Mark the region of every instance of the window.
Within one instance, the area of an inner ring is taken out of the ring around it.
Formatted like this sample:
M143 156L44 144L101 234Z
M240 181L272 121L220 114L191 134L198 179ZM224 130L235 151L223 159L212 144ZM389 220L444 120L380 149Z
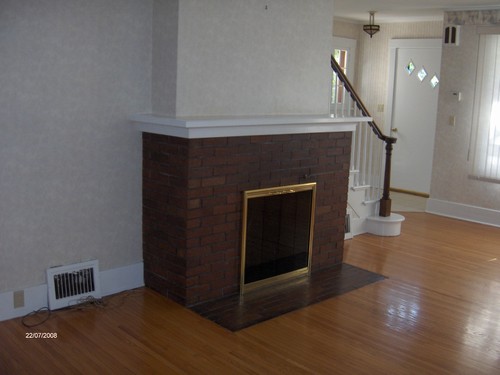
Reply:
M356 44L356 40L347 38L335 37L333 39L333 55L336 60L347 76L351 83L353 83L354 73L354 68ZM353 114L349 111L352 110L349 96L346 92L343 84L337 79L336 74L332 72L332 88L330 100L330 115L337 117L343 117L350 116Z
M332 80L332 93L331 104L343 103L344 93L344 88L342 83L338 78L334 71L333 73ZM347 50L335 49L333 55L338 64L342 68L343 72L347 74L347 56L348 52Z
M495 35L481 34L480 38L474 109L473 120L473 133L471 138L473 147L472 158L472 177L479 179L500 183L500 35Z

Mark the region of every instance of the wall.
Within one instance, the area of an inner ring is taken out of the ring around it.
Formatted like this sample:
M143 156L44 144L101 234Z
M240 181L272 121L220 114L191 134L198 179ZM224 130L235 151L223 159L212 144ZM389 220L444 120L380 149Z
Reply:
M385 112L378 112L378 105L383 104L386 108L387 92L387 87L389 56L389 39L407 38L409 39L424 38L441 38L442 34L443 24L441 21L434 21L406 23L389 23L381 24L380 31L371 38L366 33L362 32L362 25L350 23L340 20L334 19L334 35L348 38L357 39L357 64L355 88L372 116L378 125L383 129L385 122Z
M330 69L329 65L332 42L332 24L333 0L276 0L271 2L262 0L222 0L209 2L205 0L181 0L179 8L179 22L177 94L176 116L242 115L263 114L329 114Z
M152 40L153 45L152 58L152 112L159 114L174 117L176 112L177 70L178 29L179 7L179 0L153 0L153 14L152 25L153 29Z
M362 24L352 21L347 21L334 18L333 35L337 37L341 37L359 40L361 36L362 28Z
M473 207L460 207L466 205L496 210L500 210L500 185L471 179L468 176L471 170L471 166L467 159L470 135L471 130L479 35L476 30L477 26L500 25L500 11L489 11L448 12L444 23L449 24L461 25L459 46L444 46L443 50L440 94L438 106L438 112L431 192L431 210L440 213L456 216L467 217L467 211L472 211ZM459 104L450 92L461 91L463 99ZM456 116L456 124L452 127L448 125L448 118L452 115ZM447 208L442 205L459 209L456 213L447 212ZM500 220L497 216L491 223L500 225ZM478 218L472 218L476 221L483 221Z
M0 15L0 132L0 293L46 283L44 270L48 267L99 258L102 271L142 262L141 215L141 136L130 125L128 118L132 113L151 110L151 27L152 1L118 0L24 0L2 0Z

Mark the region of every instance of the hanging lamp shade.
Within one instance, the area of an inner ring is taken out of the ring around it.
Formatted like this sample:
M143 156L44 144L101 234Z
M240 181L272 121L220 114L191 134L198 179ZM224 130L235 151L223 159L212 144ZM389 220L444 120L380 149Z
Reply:
M369 37L372 38L374 34L380 31L380 25L378 25L374 24L374 16L375 12L371 11L369 13L369 24L367 24L363 25L363 31L364 31L371 36Z

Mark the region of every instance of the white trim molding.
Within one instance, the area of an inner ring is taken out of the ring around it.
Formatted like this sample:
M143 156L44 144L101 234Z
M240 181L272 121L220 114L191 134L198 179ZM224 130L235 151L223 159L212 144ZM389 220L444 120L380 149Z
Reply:
M139 131L156 134L160 134L189 139L204 138L287 134L321 133L354 131L357 123L372 120L368 117L337 118L326 115L305 115L271 116L233 117L197 117L171 118L153 114L136 114L130 118Z
M488 225L498 227L500 227L500 211L469 205L453 202L429 198L427 202L426 212L452 218Z
M11 319L23 316L44 307L48 307L48 297L47 284L30 287L17 289L24 291L24 306L19 308L13 308L14 291L0 293L0 321ZM100 273L101 295L105 296L144 286L144 271L143 262L134 264L118 268L102 271Z

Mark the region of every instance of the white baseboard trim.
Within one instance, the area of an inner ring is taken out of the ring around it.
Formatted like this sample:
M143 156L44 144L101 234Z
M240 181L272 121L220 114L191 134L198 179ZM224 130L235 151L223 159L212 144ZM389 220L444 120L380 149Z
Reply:
M144 286L144 267L143 262L142 262L119 268L112 269L100 272L100 276L101 292L103 296L114 294L124 291Z
M6 320L25 315L40 308L48 306L48 299L47 284L36 286L17 290L24 290L24 307L14 309L14 300L13 291L1 293L0 296L0 321Z
M426 212L452 218L488 225L498 227L500 227L500 211L480 207L458 203L429 198L427 202Z
M105 296L144 286L144 267L142 262L131 265L99 272L100 276L101 294ZM14 291L0 293L0 321L2 321L23 316L31 312L48 306L48 301L47 284L37 286L17 289L18 290L24 290L24 307L18 308L13 308L14 295Z

